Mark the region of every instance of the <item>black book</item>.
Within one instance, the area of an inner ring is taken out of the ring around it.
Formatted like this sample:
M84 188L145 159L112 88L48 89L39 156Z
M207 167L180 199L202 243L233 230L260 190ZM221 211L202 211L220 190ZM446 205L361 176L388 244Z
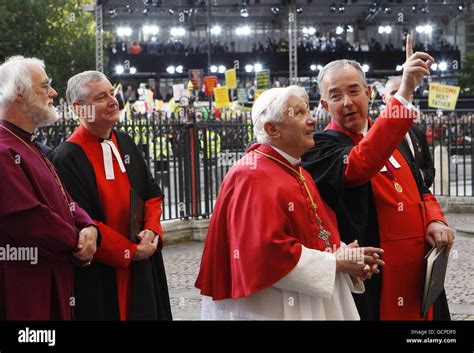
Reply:
M434 303L442 292L444 288L445 277L448 261L448 257L444 255L445 247L444 247L438 252L435 245L428 253L425 257L425 275L423 283L423 288L421 310L421 317L424 317L427 313L429 309Z
M137 235L143 230L144 216L144 202L142 198L132 189L130 191L130 239L133 243L137 243Z

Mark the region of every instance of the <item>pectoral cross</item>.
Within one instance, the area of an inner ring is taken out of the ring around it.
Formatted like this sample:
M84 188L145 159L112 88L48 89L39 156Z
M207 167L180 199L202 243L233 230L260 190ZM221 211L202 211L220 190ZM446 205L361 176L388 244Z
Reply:
M330 244L328 240L331 234L328 230L326 230L321 224L320 226L320 230L318 234L318 238L319 238L325 242L326 246L330 248Z

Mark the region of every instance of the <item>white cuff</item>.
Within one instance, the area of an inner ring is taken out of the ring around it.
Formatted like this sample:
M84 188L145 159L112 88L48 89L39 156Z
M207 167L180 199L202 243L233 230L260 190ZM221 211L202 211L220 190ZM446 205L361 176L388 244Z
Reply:
M300 258L296 266L284 277L273 285L273 287L286 290L299 292L310 296L324 298L331 298L335 287L336 271L336 259L335 254L307 248L303 246Z
M410 110L414 110L416 109L414 105L403 97L397 92L396 94L395 92L394 98L398 100L404 107Z

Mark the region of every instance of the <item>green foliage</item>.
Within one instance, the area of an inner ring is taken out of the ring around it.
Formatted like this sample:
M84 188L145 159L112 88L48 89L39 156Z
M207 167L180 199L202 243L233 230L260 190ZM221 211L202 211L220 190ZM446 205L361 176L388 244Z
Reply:
M59 96L64 96L68 78L81 71L95 69L95 42L94 19L93 14L84 12L82 8L84 4L90 4L92 0L0 0L0 60L3 61L7 57L15 55L32 56L45 60L47 74L53 79L53 86L58 92Z
M461 69L461 73L458 77L458 82L461 87L461 91L468 95L474 95L474 51L469 51L471 52L466 53Z

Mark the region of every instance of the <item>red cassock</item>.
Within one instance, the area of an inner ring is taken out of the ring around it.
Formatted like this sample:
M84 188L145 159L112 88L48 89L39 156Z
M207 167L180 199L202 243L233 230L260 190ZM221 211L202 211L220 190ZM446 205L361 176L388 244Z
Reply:
M203 253L199 275L195 286L201 289L201 295L211 296L214 300L242 298L271 286L290 272L298 263L301 253L301 246L322 251L326 248L324 241L318 238L319 227L303 184L292 171L273 160L254 151L259 150L290 166L288 162L270 146L255 144L241 160L229 170L220 188L211 220ZM313 199L318 207L318 213L325 228L331 232L329 241L332 249L341 246L334 213L323 201L309 173L302 171ZM294 170L299 170L297 165Z
M97 189L106 222L96 221L102 236L102 241L93 259L116 269L116 275L117 289L121 320L126 320L130 309L131 287L131 263L138 245L133 243L129 240L130 218L130 181L127 173L122 173L115 155L113 155L113 163L115 179L106 181L103 154L99 138L80 125L68 141L81 146L93 168L96 177ZM145 228L153 231L162 238L162 230L160 222L162 196L145 201ZM119 150L116 136L112 132L112 141ZM164 243L160 238L159 251Z
M378 218L380 245L384 250L383 259L386 263L383 269L380 314L380 320L431 320L433 315L432 308L425 318L420 318L420 313L424 259L428 246L425 239L426 229L429 223L435 220L446 222L436 198L431 194L420 195L415 179L408 163L397 147L413 123L412 114L394 98L391 103L364 137L346 132L333 121L327 128L344 132L351 137L356 145L350 152L345 173L345 183L355 187L371 181L372 189ZM387 172L379 172L385 166L392 155L399 164L400 168L395 168L390 164ZM387 118L388 112L398 110L403 118ZM394 183L400 184L402 192L397 191Z

